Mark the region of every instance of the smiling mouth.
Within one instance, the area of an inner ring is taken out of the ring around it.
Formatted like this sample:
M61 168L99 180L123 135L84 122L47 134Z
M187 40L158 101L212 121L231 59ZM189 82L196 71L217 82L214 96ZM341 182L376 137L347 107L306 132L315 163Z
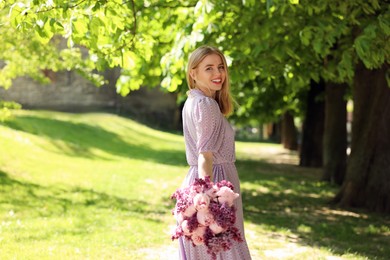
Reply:
M212 80L213 83L221 83L223 81L220 79L215 79L217 80Z

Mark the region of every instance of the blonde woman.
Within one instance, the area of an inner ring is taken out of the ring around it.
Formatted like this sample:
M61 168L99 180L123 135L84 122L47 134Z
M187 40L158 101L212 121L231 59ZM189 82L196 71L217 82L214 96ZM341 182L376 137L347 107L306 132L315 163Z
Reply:
M190 89L183 110L183 128L186 147L186 157L190 168L182 185L186 186L192 184L195 178L203 178L209 175L214 182L228 179L234 186L235 192L240 193L240 185L235 163L234 131L226 119L233 109L232 99L229 90L229 76L225 57L216 47L202 46L194 51L190 56L187 69L187 82ZM235 226L240 230L243 242L233 241L233 245L229 251L225 251L217 255L217 260L247 260L251 258L244 234L242 201L240 196L234 203L237 210ZM202 260L211 259L204 245L193 246L191 241L181 237L179 241L179 254L181 260Z

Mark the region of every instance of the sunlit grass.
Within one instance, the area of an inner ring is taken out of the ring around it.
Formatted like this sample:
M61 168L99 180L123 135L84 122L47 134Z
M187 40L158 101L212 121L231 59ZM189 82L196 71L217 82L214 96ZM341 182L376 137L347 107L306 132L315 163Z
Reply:
M94 258L113 255L125 258L133 255L138 248L162 244L168 240L167 227L171 219L169 212L171 206L168 198L185 174L183 144L180 136L159 132L120 117L104 114L75 115L71 114L21 111L13 120L0 127L0 145L3 153L0 160L1 194L0 198L1 226L0 239L2 244L0 253L9 256L43 258L52 255L89 257Z
M169 197L180 184L187 170L182 136L155 130L125 118L103 113L75 114L41 111L17 111L12 118L0 125L0 259L176 259L176 243L170 241L169 228L175 223L170 212L173 205ZM283 150L279 145L237 142L237 166L241 179L246 223L246 235L254 259L385 259L390 253L390 222L388 217L364 212L348 211L330 206L328 203L338 188L319 181L320 170L296 167L297 157L295 153Z

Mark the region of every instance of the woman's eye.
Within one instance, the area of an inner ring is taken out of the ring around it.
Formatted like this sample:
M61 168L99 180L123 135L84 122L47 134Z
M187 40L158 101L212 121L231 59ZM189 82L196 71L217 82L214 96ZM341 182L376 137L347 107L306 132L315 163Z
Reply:
M217 69L221 70L224 70L224 66L221 66Z
M207 70L212 70L212 67L208 67L208 68L205 69Z

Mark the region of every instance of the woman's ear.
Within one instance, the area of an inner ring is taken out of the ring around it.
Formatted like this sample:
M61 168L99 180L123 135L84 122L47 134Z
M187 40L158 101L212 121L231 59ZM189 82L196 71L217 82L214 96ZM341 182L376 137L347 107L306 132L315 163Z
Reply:
M190 72L190 76L195 82L195 77L196 73L195 69L191 69Z

